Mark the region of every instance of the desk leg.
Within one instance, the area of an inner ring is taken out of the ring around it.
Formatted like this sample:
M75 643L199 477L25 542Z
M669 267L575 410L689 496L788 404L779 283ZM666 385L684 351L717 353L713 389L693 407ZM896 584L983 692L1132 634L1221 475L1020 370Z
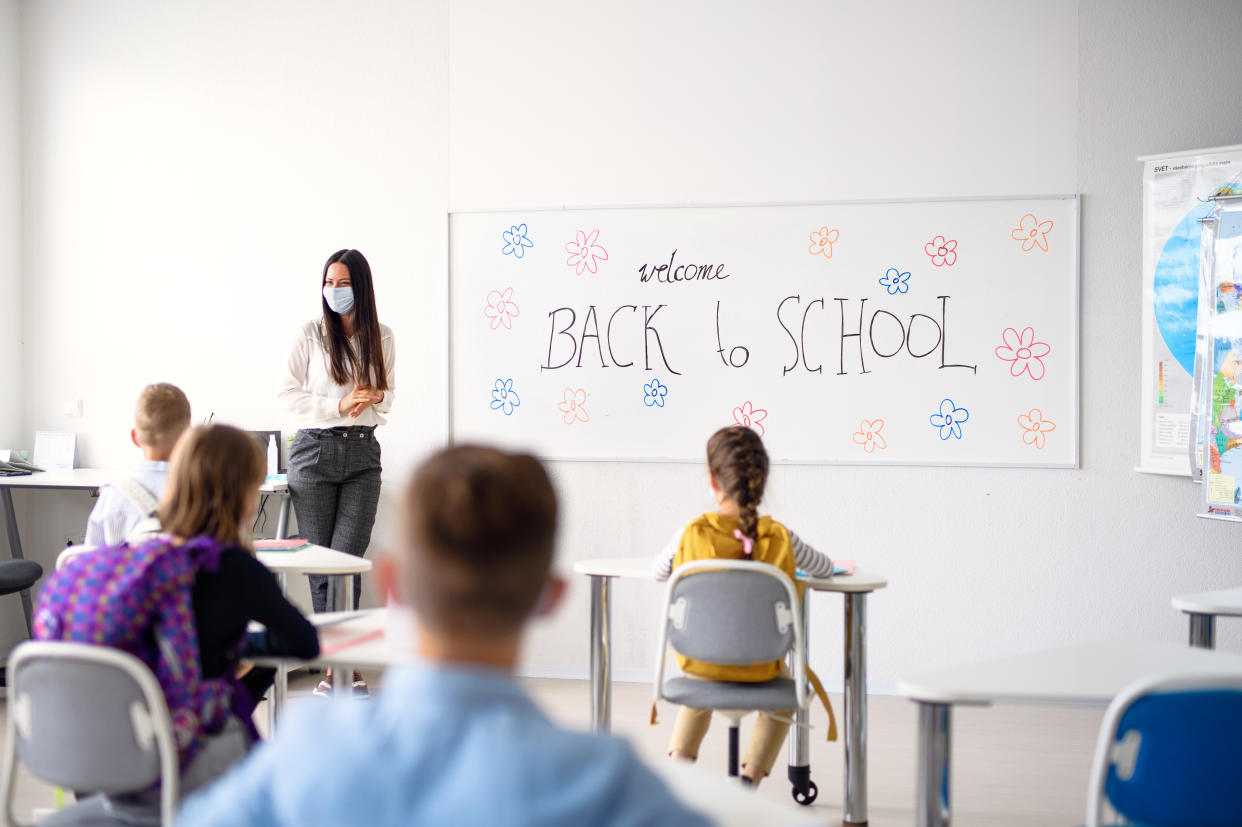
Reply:
M788 778L792 786L793 797L800 803L809 805L817 798L818 789L810 779L810 759L809 706L807 710L795 709L793 732L790 739L789 754ZM803 635L802 661L809 666L809 646L810 624L809 610L811 593L809 589L804 595L801 604Z
M277 666L269 710L268 735L269 739L274 736L278 718L287 699L288 683L288 668L282 663ZM282 593L287 595L288 577L287 572L280 572L277 577Z
M1214 649L1215 616L1210 614L1187 613L1189 620L1189 646L1208 649Z
M288 526L291 504L291 495L286 491L280 495L280 503L275 538L278 539L286 539L288 536Z
M845 604L844 687L844 715L845 743L844 754L845 776L845 803L843 821L847 824L866 824L868 819L867 782L867 762L866 693L865 606L866 592L844 593Z
M16 560L24 559L20 539L17 521L11 495L11 490L7 487L0 487L0 509L3 513L11 559ZM33 637L31 621L32 615L32 604L29 590L22 590L20 594L29 637Z
M610 617L610 577L593 575L589 577L591 585L590 602L590 664L591 686L591 729L597 733L609 733L611 724L611 681L610 660L611 640Z
M950 707L946 704L918 702L919 728L919 750L916 801L916 826L921 827L947 827L950 823L949 767L950 747Z
M353 669L344 667L338 664L333 670L332 682L334 698L347 697L352 691L352 681ZM339 599L343 604L343 611L354 611L353 592L350 581L350 575L338 575L331 578L329 582L334 585L334 589ZM329 604L332 609L336 609L336 603Z

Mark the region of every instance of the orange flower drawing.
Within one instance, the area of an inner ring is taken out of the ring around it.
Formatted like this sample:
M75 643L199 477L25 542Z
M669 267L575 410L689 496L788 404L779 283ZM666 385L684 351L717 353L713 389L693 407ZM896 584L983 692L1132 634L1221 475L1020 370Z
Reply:
M1011 231L1011 238L1022 243L1023 252L1031 251L1036 245L1045 252L1049 250L1047 236L1055 223L1051 220L1039 221L1033 214L1029 213L1020 218L1019 226Z
M825 225L818 230L810 233L810 237L811 243L807 251L812 255L822 255L827 258L832 258L832 245L838 240L839 232L837 229L830 229Z
M862 446L867 453L886 449L886 441L881 432L885 423L883 419L869 421L865 419L861 421L859 431L853 434L854 443Z
M563 400L558 404L558 408L563 414L564 423L569 426L577 422L589 422L589 414L584 406L587 394L584 388L575 389L566 387L564 391Z
M1044 418L1039 408L1032 408L1029 413L1017 416L1018 422L1023 429L1023 442L1028 445L1034 444L1036 448L1041 450L1044 448L1047 434L1056 428L1055 423Z

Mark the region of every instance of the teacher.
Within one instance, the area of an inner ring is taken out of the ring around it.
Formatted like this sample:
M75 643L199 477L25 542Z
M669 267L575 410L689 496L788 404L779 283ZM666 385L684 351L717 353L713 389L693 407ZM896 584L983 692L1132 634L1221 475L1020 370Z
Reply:
M394 337L390 328L379 323L370 266L361 252L347 248L333 253L326 261L321 284L322 316L303 325L289 355L279 396L300 422L289 456L288 483L301 535L310 542L361 557L369 545L381 484L381 449L374 433L392 407L394 380ZM309 575L314 612L328 610L328 576ZM354 578L354 607L358 606L360 579Z

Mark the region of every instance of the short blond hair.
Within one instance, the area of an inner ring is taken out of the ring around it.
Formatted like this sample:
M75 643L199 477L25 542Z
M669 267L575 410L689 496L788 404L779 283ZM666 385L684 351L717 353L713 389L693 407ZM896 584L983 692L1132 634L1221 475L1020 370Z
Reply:
M138 441L142 446L163 451L170 451L182 433L190 425L191 413L190 404L185 394L177 387L168 383L157 383L146 386L142 391L135 407L135 427Z

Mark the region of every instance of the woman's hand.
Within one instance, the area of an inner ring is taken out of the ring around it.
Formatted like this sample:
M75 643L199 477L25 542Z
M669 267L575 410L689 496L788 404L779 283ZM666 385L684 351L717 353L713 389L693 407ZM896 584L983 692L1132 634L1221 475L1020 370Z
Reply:
M364 385L357 385L351 392L341 399L338 409L341 414L347 414L352 418L356 418L368 407L383 401L384 393Z

